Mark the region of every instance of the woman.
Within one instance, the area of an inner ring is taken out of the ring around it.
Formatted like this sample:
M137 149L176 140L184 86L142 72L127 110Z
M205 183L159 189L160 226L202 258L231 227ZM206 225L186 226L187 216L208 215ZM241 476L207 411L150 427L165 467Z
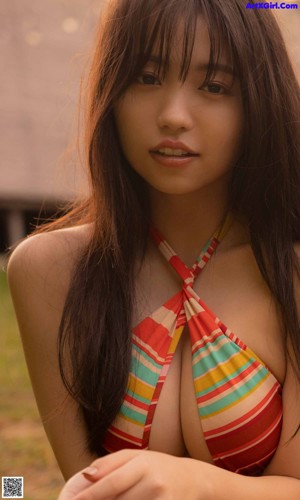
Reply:
M91 188L88 200L49 229L27 240L14 252L9 265L9 279L32 383L47 435L66 480L75 473L63 490L59 499L113 498L130 499L174 498L205 499L299 498L300 480L300 402L299 265L300 246L299 89L278 28L270 12L247 9L243 0L110 0L101 22L90 75L86 136ZM77 472L92 463L94 467L83 474Z

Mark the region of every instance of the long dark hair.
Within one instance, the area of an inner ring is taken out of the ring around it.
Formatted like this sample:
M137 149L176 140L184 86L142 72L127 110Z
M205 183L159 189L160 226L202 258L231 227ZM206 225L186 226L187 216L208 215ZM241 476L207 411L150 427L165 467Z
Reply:
M78 223L93 222L93 233L90 241L77 263L66 301L60 327L58 344L61 375L68 390L78 403L87 425L89 451L102 455L101 445L106 430L117 414L126 390L131 358L131 324L135 295L135 275L145 255L150 215L146 184L130 167L120 147L114 119L114 105L144 66L155 44L160 56L162 69L167 68L170 49L179 19L185 22L181 77L185 79L189 66L193 47L197 15L201 14L207 23L211 44L210 61L207 78L213 73L222 44L226 47L241 87L245 120L244 153L233 170L230 186L231 209L244 215L249 224L251 243L259 268L276 301L285 337L290 337L298 365L294 368L300 374L300 334L294 294L294 278L300 274L293 243L300 241L300 187L299 86L289 60L280 31L271 12L267 10L247 9L243 0L110 0L100 22L89 78L87 100L86 139L90 184L90 197L51 228Z

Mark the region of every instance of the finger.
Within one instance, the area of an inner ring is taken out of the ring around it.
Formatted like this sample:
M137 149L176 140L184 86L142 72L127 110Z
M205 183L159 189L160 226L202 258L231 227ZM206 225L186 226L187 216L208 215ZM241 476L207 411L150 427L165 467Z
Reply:
M91 485L91 481L83 476L81 472L79 472L73 476L67 481L60 494L58 498L58 500L73 500L76 495Z
M163 498L160 496L161 492L158 488L153 487L153 484L147 484L143 479L116 498L119 500L151 500L161 498ZM182 497L179 499L182 500Z
M134 486L140 482L144 476L146 471L146 462L143 457L135 457L125 464L93 484L78 495L75 496L73 500L107 500L113 497L119 498L119 495L123 494L128 491Z
M126 463L145 452L146 451L141 450L137 450L125 449L97 459L91 463L91 467L96 467L99 471L91 476L85 473L85 470L81 471L87 478L94 482L104 477L125 464Z

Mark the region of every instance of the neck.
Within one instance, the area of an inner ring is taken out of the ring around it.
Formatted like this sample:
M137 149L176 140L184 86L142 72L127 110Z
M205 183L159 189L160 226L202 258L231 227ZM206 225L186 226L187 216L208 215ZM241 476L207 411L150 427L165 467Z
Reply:
M216 187L214 187L213 193L208 189L198 192L186 194L174 195L165 194L155 190L151 190L150 195L152 214L152 223L162 234L174 250L188 266L193 264L203 247L222 221L227 212L228 203L223 187L221 192L216 192Z

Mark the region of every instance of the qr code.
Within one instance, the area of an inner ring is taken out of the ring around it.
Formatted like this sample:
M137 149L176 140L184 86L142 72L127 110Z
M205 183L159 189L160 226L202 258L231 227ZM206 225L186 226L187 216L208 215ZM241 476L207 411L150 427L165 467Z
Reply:
M23 477L2 477L2 498L23 498L23 490L24 482Z

